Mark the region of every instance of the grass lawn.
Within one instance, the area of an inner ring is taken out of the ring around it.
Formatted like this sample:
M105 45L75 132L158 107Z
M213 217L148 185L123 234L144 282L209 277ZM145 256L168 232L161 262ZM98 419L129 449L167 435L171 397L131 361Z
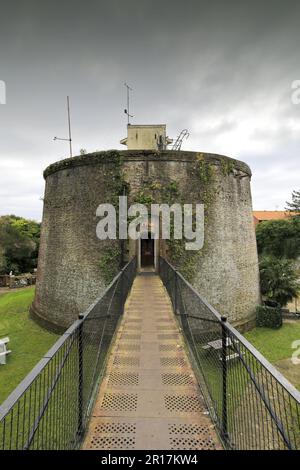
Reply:
M80 438L78 431L79 405L79 358L78 341L76 334L66 341L54 358L44 369L39 377L21 398L15 406L0 424L0 449L24 449L28 444L30 449L72 449L79 444ZM3 401L7 396L49 349L59 337L42 329L28 318L28 309L33 299L34 289L29 288L0 295L0 337L10 336L10 347L13 352L9 356L7 364L0 366L0 400ZM85 369L83 387L83 418L85 423L87 419L87 411L90 399L91 387L94 383L94 372L102 374L113 331L111 329L102 336L102 329L106 323L103 318L102 321L96 320L98 332L95 337L89 322L85 332L85 337L83 362ZM43 417L39 422L38 430L33 434L34 425L42 407L47 399L47 405ZM95 362L97 356L100 336L102 340L102 346L99 361ZM56 384L49 398L48 394L50 385ZM57 382L55 376L60 373ZM61 364L65 366L60 372Z
M14 291L0 295L0 338L9 336L10 340L8 347L13 351L7 356L7 365L0 365L0 404L5 400L10 393L36 364L53 344L58 338L58 336L43 329L30 319L28 313L29 307L32 302L34 294L34 287L30 287Z
M294 340L300 340L300 321L296 321L293 323L284 323L282 327L277 330L266 328L255 328L244 335L273 365L292 383L300 390L300 365L296 365L292 363L291 358L292 354L295 350L291 347Z
M294 351L291 347L293 341L300 340L300 320L296 323L284 323L282 327L277 330L266 328L255 328L244 335L271 363L273 363L281 359L290 358Z

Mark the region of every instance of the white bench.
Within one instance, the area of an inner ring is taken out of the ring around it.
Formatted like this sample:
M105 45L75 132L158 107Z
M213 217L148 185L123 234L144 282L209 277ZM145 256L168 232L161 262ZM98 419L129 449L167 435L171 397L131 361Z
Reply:
M5 337L5 338L0 339L0 366L2 363L2 365L6 364L6 356L12 351L7 349L7 344L9 341L9 337Z
M228 362L232 360L237 359L242 355L245 353L243 351L239 353L234 351L233 348L230 352L230 350L233 345L233 343L238 343L237 339L230 340L232 339L228 337L226 339L226 346L229 350L229 354L226 354L226 362ZM218 356L221 362L223 359L221 352L223 344L222 339L218 339L207 343L206 345L202 346L202 349L208 351L213 350L218 351Z
M231 360L239 358L241 356L237 353L232 353L228 355L226 355L226 362L231 361ZM220 354L219 359L220 357L220 361L223 361L223 358Z
M223 343L222 344L222 339L218 339L207 343L206 345L202 346L202 349L206 350L211 349L218 350L222 349ZM228 336L226 339L226 345L227 347L232 346L232 342L230 338Z

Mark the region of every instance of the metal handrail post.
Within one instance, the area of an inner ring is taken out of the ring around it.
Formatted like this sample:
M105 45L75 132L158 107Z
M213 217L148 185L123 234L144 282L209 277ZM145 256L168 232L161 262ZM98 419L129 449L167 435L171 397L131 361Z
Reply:
M227 333L225 324L226 324L227 319L225 316L221 316L222 339L222 351L221 355L222 359L222 436L225 441L228 441L228 425L227 402Z
M83 320L79 326L78 335L78 423L77 434L81 437L83 430L84 426L83 419L83 380L84 380L83 376L84 372L83 357Z

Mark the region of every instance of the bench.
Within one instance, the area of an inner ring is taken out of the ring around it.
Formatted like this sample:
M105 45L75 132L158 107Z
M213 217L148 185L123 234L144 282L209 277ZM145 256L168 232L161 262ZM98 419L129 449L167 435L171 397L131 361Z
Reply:
M13 351L7 349L7 346L6 346L9 341L9 337L5 337L5 338L0 339L0 365L2 365L6 364L6 356Z
M240 357L241 356L237 353L234 353L226 355L226 362L227 362ZM223 359L221 355L219 357L220 361L224 360Z
M203 351L204 350L207 350L212 349L217 351L221 349L223 344L222 341L222 339L216 339L218 340L211 341L206 344L207 345L202 346ZM233 344L230 338L228 336L226 339L226 346L229 347ZM233 340L233 342L236 342L238 340Z
M228 352L230 353L226 355L226 362L239 358L241 353L242 356L245 353L240 351L240 354L238 352L233 352L234 343L238 343L237 339L230 340L232 339L228 337L226 339L226 348L228 348ZM206 345L202 346L202 349L209 352L209 351L213 350L218 352L218 356L220 361L222 361L223 360L221 352L223 343L222 344L222 339L218 339L207 343ZM230 351L231 348L231 353Z

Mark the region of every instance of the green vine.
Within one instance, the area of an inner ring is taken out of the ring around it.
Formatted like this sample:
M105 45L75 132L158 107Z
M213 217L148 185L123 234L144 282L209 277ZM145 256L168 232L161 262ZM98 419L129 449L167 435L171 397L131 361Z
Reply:
M155 200L152 194L149 194L149 191L148 191L144 189L142 190L141 190L135 194L133 199L135 204L136 203L143 204L147 206L151 205Z
M199 185L200 191L200 200L204 205L205 215L207 216L209 208L213 201L215 193L215 168L212 162L205 158L204 158L203 154L197 154L194 169L197 179L201 185Z
M233 171L234 167L234 163L232 160L226 159L222 159L220 164L221 170L223 175L226 176L230 175Z
M123 158L117 151L112 151L105 153L108 158L109 164L107 172L107 181L106 190L110 196L109 202L115 206L117 219L118 221L119 209L119 196L129 193L129 187L125 179L123 168L124 168L124 163ZM116 241L112 241L113 245L111 246L104 247L99 261L99 268L106 284L109 284L118 272L120 268L122 260L121 259L121 249L120 242ZM118 232L117 234L117 241L118 239ZM118 224L117 226L117 232L118 230Z
M109 156L110 168L107 175L107 182L106 187L110 195L110 203L114 205L118 212L119 196L126 194L128 194L129 190L128 184L125 180L124 171L123 172L124 165L124 161L123 157L119 153L114 151L110 151Z
M117 274L120 268L120 261L121 251L119 246L110 246L102 249L102 254L99 261L99 267L104 280L107 286Z
M204 155L200 153L196 157L190 181L191 186L188 190L193 193L193 198L195 202L201 202L204 206L205 219L209 218L209 209L214 200L216 190L215 179L215 167L213 163L204 157ZM203 249L198 251L198 252L186 250L185 246L186 240L175 240L171 235L170 240L167 240L168 252L168 256L174 265L188 281L192 282L199 268L199 262L203 254ZM174 191L175 201L171 197L169 202L186 202L184 196L177 191ZM175 189L172 184L172 189Z

